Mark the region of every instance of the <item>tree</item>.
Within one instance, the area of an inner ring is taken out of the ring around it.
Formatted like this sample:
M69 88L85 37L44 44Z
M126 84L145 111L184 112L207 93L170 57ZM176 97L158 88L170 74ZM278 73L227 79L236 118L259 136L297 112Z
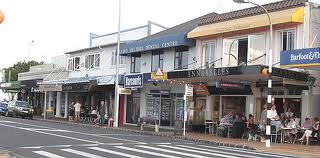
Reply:
M32 61L25 62L27 61L25 61L19 62L15 64L11 67L5 69L5 78L8 83L9 79L9 69L11 72L11 80L9 81L17 81L18 79L18 74L20 73L27 72L29 71L31 66L41 65L45 62L40 62L32 60Z

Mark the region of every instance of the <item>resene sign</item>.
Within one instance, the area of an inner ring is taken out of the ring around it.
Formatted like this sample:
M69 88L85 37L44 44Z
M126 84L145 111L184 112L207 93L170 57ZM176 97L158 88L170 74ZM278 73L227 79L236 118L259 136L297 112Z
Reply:
M127 88L136 88L143 87L143 74L135 74L131 75L128 75L124 76L124 87Z
M316 66L320 66L320 48L309 48L307 49L301 49L286 51L282 51L280 55L280 65L284 67L297 67Z

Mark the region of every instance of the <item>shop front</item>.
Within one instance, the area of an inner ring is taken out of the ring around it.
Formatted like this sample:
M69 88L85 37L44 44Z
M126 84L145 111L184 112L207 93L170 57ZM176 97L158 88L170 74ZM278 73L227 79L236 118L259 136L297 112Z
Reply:
M168 81L177 84L185 83L186 84L192 84L194 88L194 96L188 99L188 123L194 127L194 130L202 130L206 120L214 121L218 121L227 114L236 114L248 116L249 114L253 114L258 121L264 104L266 104L267 93L267 89L266 85L267 79L261 72L267 66L257 65L252 65L250 66L226 67L183 71L177 72L168 72ZM308 107L308 97L303 92L308 93L309 75L304 73L284 69L274 68L273 74L272 74L274 82L273 95L273 99L278 108L283 110L278 112L285 112L289 106L299 115L304 107ZM301 86L297 86L298 82Z

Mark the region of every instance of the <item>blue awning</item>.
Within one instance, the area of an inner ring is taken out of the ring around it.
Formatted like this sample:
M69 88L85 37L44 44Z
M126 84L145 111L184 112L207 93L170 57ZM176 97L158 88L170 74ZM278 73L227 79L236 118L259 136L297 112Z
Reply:
M187 38L187 33L180 32L180 33L173 34L171 35L167 35L159 37L148 39L139 40L126 43L122 45L121 46L120 50L120 54L124 55L133 53L137 52L141 52L158 49L165 48L180 46L195 46L195 40Z
M305 67L320 66L320 48L309 48L305 49L299 49L286 51L282 51L280 54L280 65L283 67Z

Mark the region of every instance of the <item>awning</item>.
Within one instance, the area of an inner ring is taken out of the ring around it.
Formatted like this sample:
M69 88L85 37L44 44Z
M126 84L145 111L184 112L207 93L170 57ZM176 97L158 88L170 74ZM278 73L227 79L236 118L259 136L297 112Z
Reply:
M220 34L231 32L256 28L259 28L269 26L269 22L266 16L266 14L261 14L259 15L258 15L247 17L232 20L215 23L212 24L199 26L190 32L188 34L188 38L196 38ZM298 7L300 8L285 9L287 10L278 11L269 13L272 20L273 25L283 24L288 23L303 23L304 21L304 7Z
M304 67L310 69L319 69L320 63L320 46L319 48L315 48L299 49L286 51L282 51L280 54L280 63L281 67L286 67L284 68L293 67Z
M168 35L150 39L146 39L129 42L122 45L121 44L120 53L121 54L123 55L137 52L142 52L152 50L164 48L166 48L178 46L194 46L195 44L195 40L189 39L187 38L187 34L185 33L180 32L172 35Z

